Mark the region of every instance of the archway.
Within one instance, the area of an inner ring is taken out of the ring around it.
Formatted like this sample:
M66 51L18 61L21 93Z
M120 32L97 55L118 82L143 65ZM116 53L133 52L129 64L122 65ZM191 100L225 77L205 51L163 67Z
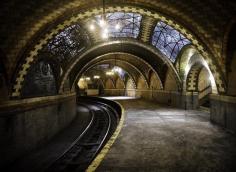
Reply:
M211 77L211 76L208 70L204 67L202 67L199 73L198 77L197 81L198 79L198 94L199 106L203 106L209 108L210 108L210 97L209 97L212 92Z
M131 78L127 78L126 84L125 95L127 96L134 97L136 96L135 92L136 93L135 91L136 87L132 79Z
M134 8L128 8L117 6L119 7L109 7L106 11L113 13L119 13L119 11L126 12L130 12L138 14L142 16L147 16L154 19L153 22L159 22L151 24L163 25L160 27L170 28L175 29L175 32L182 34L181 37L185 36L199 51L209 63L210 68L214 69L218 69L218 64L213 63L209 54L200 41L195 38L194 34L190 33L187 29L182 27L171 20L165 17L160 14L153 13L147 10L143 10L142 8L132 7ZM48 43L54 36L54 35L59 33L60 31L73 24L90 18L100 14L101 10L93 9L92 8L90 12L86 11L86 15L79 11L77 17L65 18L64 24L59 24L55 26L54 30L47 30L48 34L44 33L47 36L37 41L37 45L31 49L29 55L25 61L27 61L21 66L23 66L17 77L16 75L16 83L14 87L15 91L11 94L14 96L19 96L19 91L22 87L21 84L27 72L27 70L31 63L35 58L44 45ZM219 87L220 93L225 91L224 81L221 76L221 70L213 70L213 75L216 77L217 87ZM165 75L160 75L163 82L166 77ZM62 93L63 89L60 86L59 92ZM65 78L69 78L67 76L62 79L62 82L65 82ZM181 83L179 87L178 85L178 90L181 90ZM141 39L136 34L137 40ZM150 42L147 43L153 45L151 46L156 46L156 44L154 45ZM172 51L171 54L175 54L177 53ZM161 71L164 70L160 65ZM148 35L150 39L151 36L152 35ZM164 50L165 53L168 50ZM164 49L159 49L162 51ZM64 85L63 83L60 85ZM154 33L147 33L152 34ZM178 47L181 48L182 46ZM155 32L156 34L156 29Z

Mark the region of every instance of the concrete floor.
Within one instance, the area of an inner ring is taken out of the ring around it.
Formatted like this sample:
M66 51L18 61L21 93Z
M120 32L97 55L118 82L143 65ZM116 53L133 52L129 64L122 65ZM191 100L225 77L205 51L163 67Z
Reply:
M209 122L209 113L201 111L188 111L162 106L142 100L128 99L130 100L118 100L124 107L126 111L126 117L123 129L103 161L98 168L97 171L106 172L110 171L115 172L120 171L124 172L141 171L153 172L151 171L166 172L196 172L223 172L236 171L236 137L222 129L214 125Z

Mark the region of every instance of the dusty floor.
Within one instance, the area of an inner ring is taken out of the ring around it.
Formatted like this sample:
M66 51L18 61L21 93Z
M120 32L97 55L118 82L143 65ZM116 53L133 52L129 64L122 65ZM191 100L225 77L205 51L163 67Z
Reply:
M214 125L209 122L209 113L201 111L188 111L165 107L141 100L119 100L126 110L126 119L122 130L116 141L97 170L103 172L111 171L113 172L120 171L125 172L138 171L177 172L179 171L184 172L215 172L236 171L236 137L220 128Z

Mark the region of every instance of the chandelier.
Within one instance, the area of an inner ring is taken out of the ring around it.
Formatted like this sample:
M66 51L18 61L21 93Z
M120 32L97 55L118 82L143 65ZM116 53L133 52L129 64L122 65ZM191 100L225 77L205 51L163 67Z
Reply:
M105 4L105 0L102 0L102 14L100 19L97 23L93 21L93 22L90 23L89 28L91 31L95 31L96 30L96 26L99 26L99 28L98 28L100 32L100 34L103 39L107 39L109 36L109 28L110 30L109 25L106 17ZM116 25L115 24L115 29L118 31L120 29L120 25L118 21Z

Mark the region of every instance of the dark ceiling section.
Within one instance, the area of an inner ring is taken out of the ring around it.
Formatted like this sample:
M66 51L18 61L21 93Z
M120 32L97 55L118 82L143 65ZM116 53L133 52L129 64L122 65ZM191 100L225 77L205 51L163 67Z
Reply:
M232 26L228 36L227 49L228 55L227 53L226 66L226 70L227 72L231 72L231 64L233 57L233 56L236 51L236 20L235 22Z
M128 43L128 41L124 41L120 40L121 41L115 41L115 43L112 43L104 44L100 47L86 53L84 56L82 55L79 57L80 59L73 68L73 69L70 75L70 80L72 84L75 80L77 75L84 66L89 62L95 58L109 53L119 52L131 54L141 58L153 67L153 68L158 74L163 84L165 78L168 67L166 63L159 57L154 53L150 51L143 46L137 44Z
M91 76L94 75L98 75L102 78L105 78L106 74L105 76L105 72L102 67L101 69L99 66L96 66L88 70L83 73L84 76L89 76L87 75Z

